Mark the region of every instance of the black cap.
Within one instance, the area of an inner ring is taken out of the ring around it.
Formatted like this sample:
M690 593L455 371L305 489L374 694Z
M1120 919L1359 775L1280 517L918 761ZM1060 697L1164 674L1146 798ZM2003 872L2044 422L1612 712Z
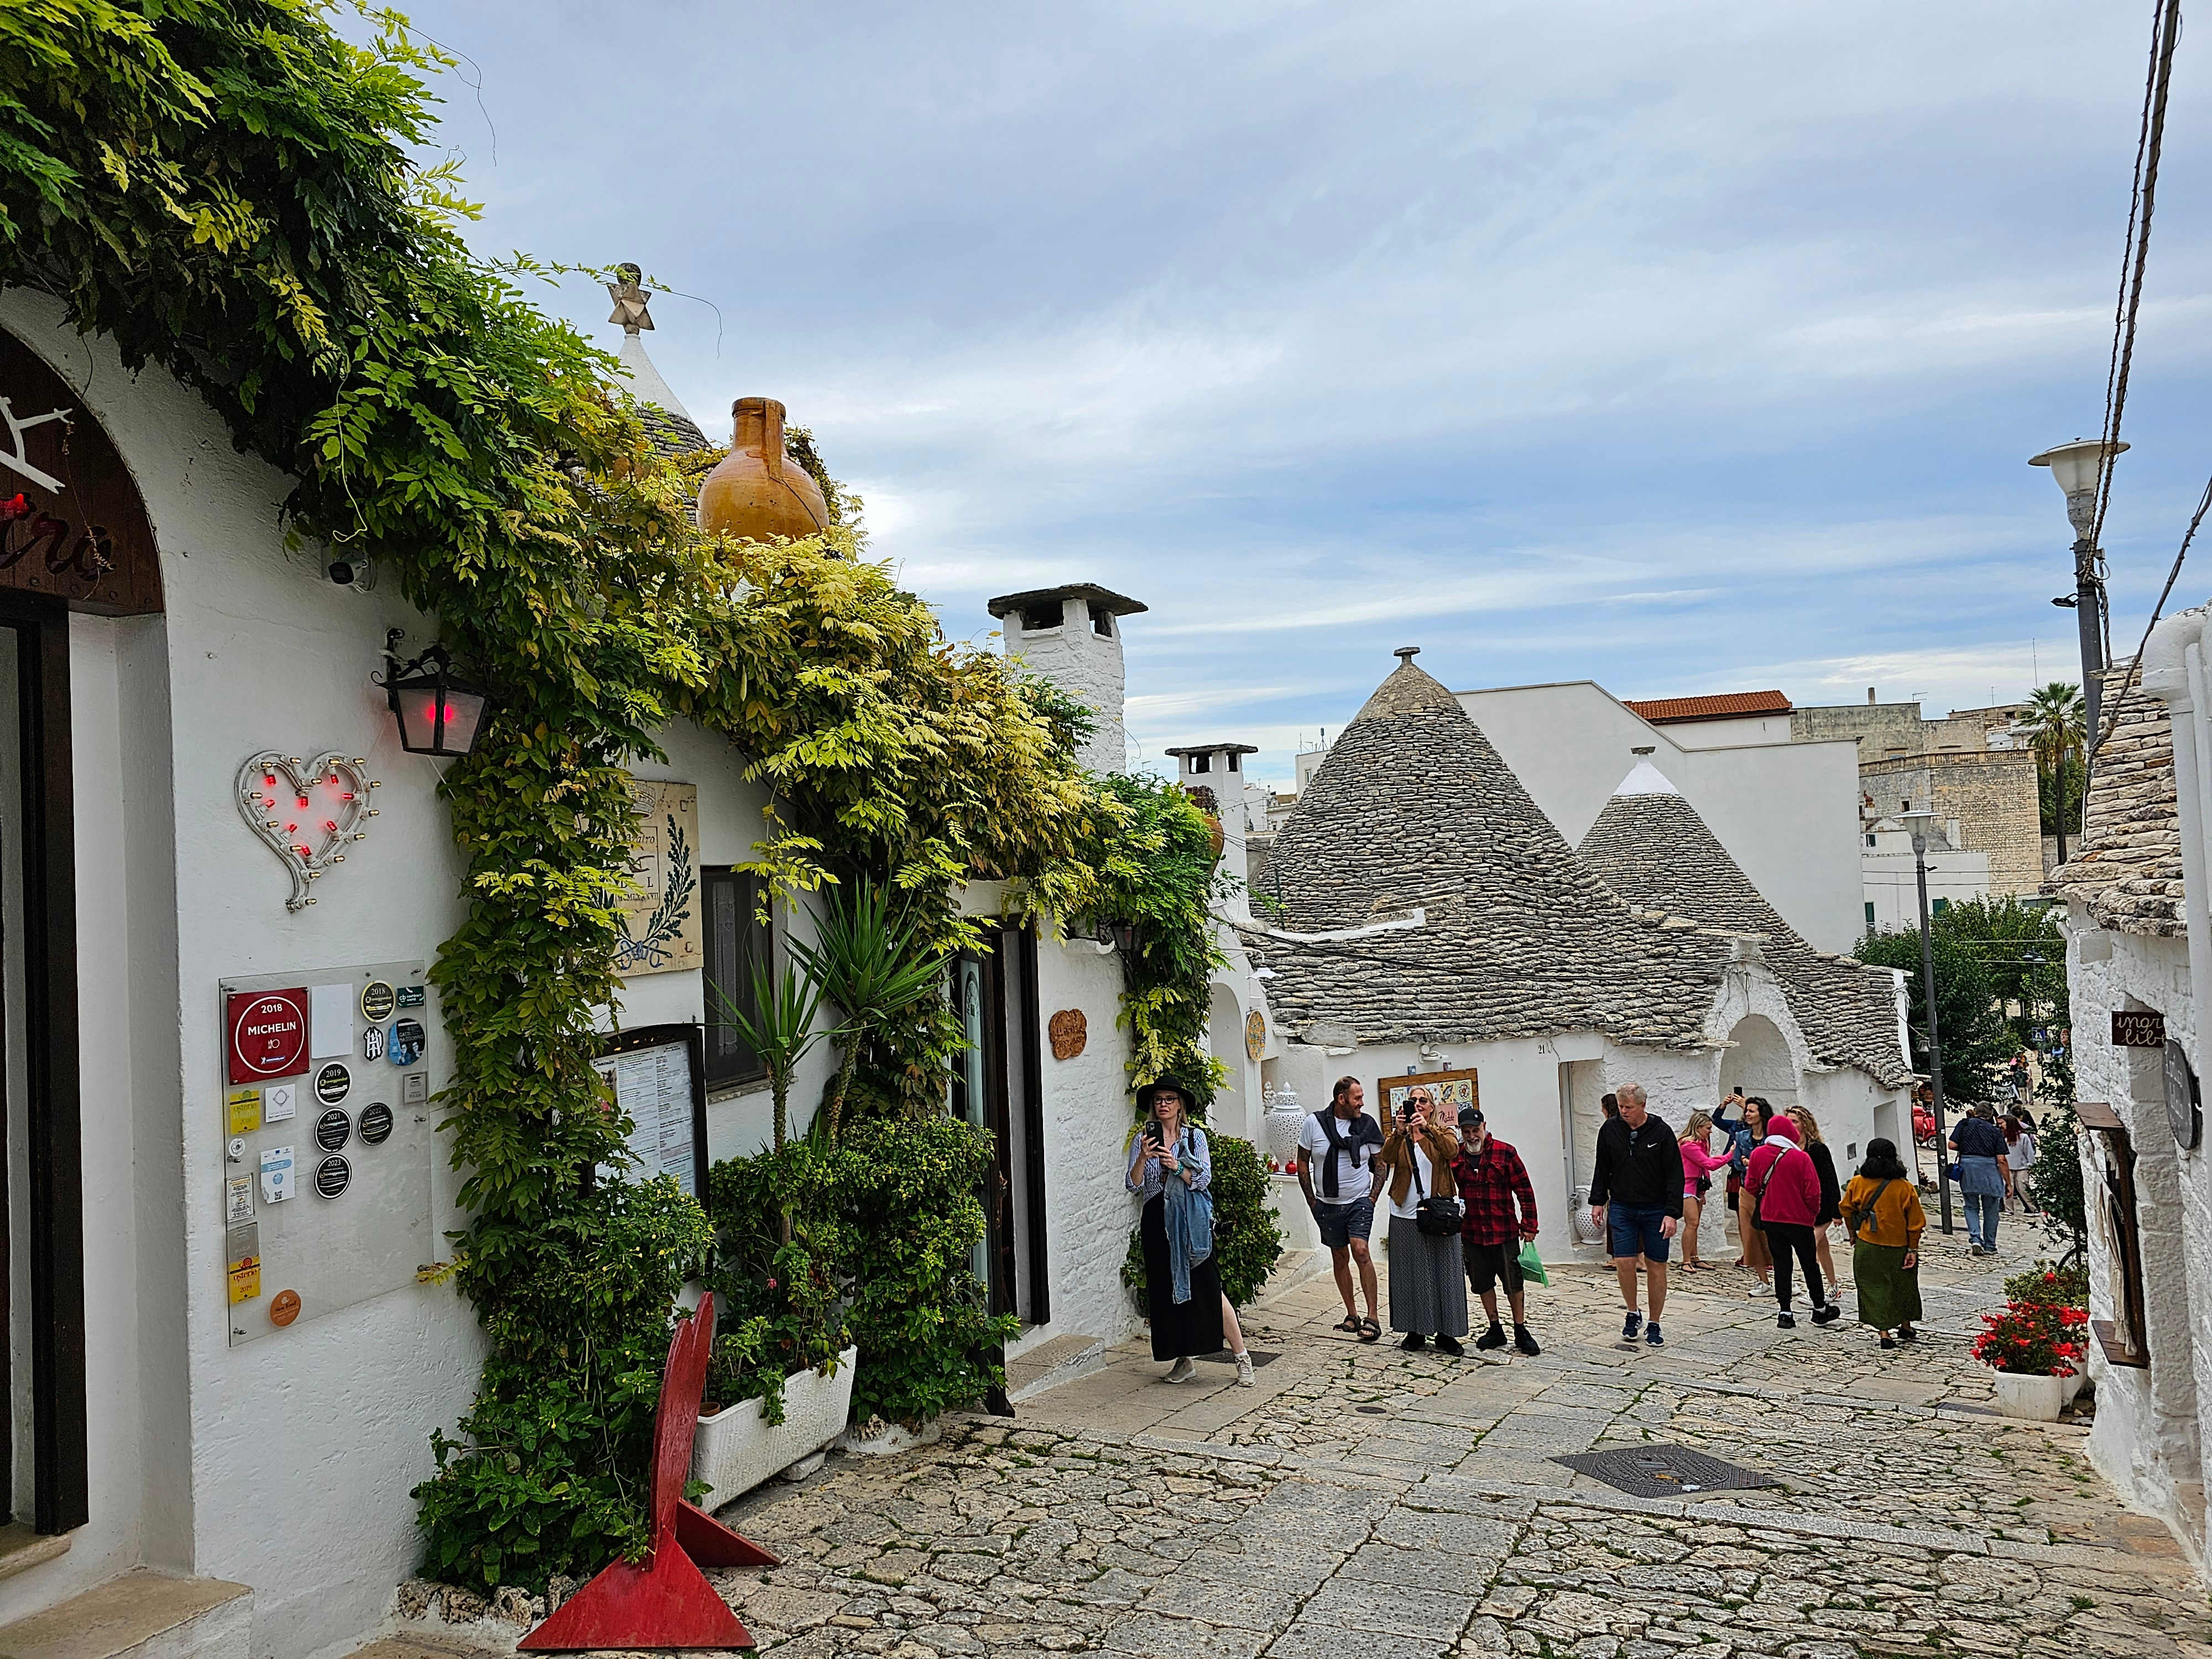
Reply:
M1470 1104L1461 1109L1457 1115L1457 1125L1462 1128L1471 1128L1484 1123L1484 1115L1479 1107Z

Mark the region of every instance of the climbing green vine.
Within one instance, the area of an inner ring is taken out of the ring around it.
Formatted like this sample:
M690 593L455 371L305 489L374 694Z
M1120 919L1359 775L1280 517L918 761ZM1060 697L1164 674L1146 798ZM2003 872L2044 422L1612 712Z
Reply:
M433 968L454 1067L441 1102L467 1221L453 1266L489 1349L477 1397L418 1495L430 1571L477 1587L580 1575L643 1547L641 1474L672 1296L710 1236L701 1210L667 1182L581 1184L578 1171L623 1160L623 1127L593 1073L594 1011L619 1001L614 961L629 860L626 770L671 720L690 719L730 738L775 799L754 865L782 895L860 878L890 883L933 919L918 948L941 951L968 942L952 890L980 878L1016 883L1015 902L1050 915L1115 915L1139 925L1123 1003L1142 1069L1174 1067L1205 1087L1206 828L1178 793L1131 780L1091 781L1075 766L1066 714L994 655L947 642L927 607L864 557L857 512L802 434L798 452L839 510L828 533L784 546L721 545L690 527L690 495L714 453L662 465L614 384L615 361L525 297L539 268L480 261L458 234L471 214L447 168L417 169L407 151L434 138L424 80L442 64L394 13L366 10L372 45L343 41L311 0L19 0L0 8L0 283L50 295L72 327L109 336L130 368L157 363L199 391L246 449L288 472L293 536L373 558L501 696L477 747L441 784L465 864L465 915ZM858 1064L854 1112L937 1109L959 1030L941 1000L930 1000L874 1040Z

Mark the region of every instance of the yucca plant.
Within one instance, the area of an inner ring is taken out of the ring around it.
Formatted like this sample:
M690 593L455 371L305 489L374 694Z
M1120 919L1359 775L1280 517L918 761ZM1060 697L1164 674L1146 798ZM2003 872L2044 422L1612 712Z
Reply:
M844 1017L835 1036L842 1043L840 1062L824 1110L828 1139L836 1144L846 1097L864 1045L890 1018L942 988L947 967L944 953L922 955L921 917L909 904L896 902L886 885L864 883L833 890L828 894L812 945L794 939L788 948L807 969L810 979Z
M779 977L765 962L753 963L751 980L753 1008L750 1012L738 1006L709 982L722 1019L734 1029L757 1056L768 1076L772 1091L774 1147L781 1152L787 1140L787 1104L791 1084L799 1064L817 1042L836 1033L814 1029L824 995L824 985L811 969L803 975L788 963Z

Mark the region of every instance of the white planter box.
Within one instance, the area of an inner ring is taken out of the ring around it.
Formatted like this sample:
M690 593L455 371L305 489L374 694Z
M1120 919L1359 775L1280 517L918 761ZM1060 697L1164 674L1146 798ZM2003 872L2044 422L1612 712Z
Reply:
M2002 1416L2030 1421L2057 1422L2066 1400L2066 1385L2071 1379L2055 1376L2000 1372L1994 1372L1996 1408Z
M833 1376L807 1370L786 1380L784 1423L769 1426L760 1400L747 1401L700 1417L693 1445L692 1475L712 1487L701 1506L711 1510L729 1502L836 1440L846 1428L857 1361L857 1346L844 1350Z

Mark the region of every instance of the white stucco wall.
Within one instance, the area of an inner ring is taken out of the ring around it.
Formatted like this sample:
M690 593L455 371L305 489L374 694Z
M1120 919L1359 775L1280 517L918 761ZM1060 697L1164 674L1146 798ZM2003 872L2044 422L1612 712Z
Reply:
M1788 743L1793 739L1790 714L1784 713L1740 718L1667 722L1662 728L1669 740L1682 749L1698 750Z
M1674 727L1651 726L1594 683L1583 682L1456 693L1465 708L1568 842L1577 845L1634 763L1633 748L1652 745L1648 760L1679 789L1759 890L1808 941L1821 950L1845 952L1863 932L1856 750L1849 741L1698 748L1676 742Z
M1048 1041L1042 1047L1048 1261L1052 1317L1048 1334L1082 1334L1117 1341L1139 1328L1139 1316L1118 1276L1139 1206L1126 1188L1125 1146L1134 1117L1127 1072L1128 1038L1115 1024L1122 980L1118 953L1101 953L1091 940L1041 941L1038 955L1040 1018L1072 1007L1085 1012L1088 1038L1082 1055L1055 1060Z
M2179 1150L2167 1126L2159 1052L2115 1048L2110 1042L2111 1013L2118 1008L2163 1012L2168 1035L2193 1048L2197 1022L2185 942L2096 930L2078 902L2068 918L2069 964L2077 1099L2108 1103L2128 1127L2136 1154L2136 1187L2150 1369L2111 1366L2093 1343L2090 1370L2096 1387L2097 1413L2089 1443L2091 1457L2130 1501L2166 1520L2202 1565L2206 1560L2205 1453L2212 1445L2212 1176L2206 1149ZM2088 1173L2092 1317L2112 1318L2111 1251L2097 1218L2101 1182Z
M1916 858L1908 848L1900 854L1874 849L1864 850L1862 861L1864 902L1872 907L1871 924L1882 929L1918 927L1918 879ZM1932 911L1939 901L1956 904L1986 896L1990 892L1990 855L1983 851L1931 850L1927 856L1929 898Z

